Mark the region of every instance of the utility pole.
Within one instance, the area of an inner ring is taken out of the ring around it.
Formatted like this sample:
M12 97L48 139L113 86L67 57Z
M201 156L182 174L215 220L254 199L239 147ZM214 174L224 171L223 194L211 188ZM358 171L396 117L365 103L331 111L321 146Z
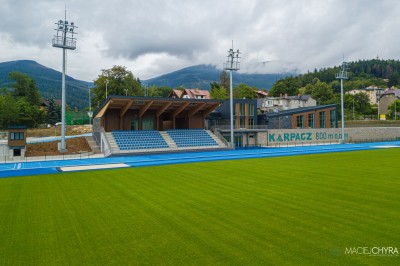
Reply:
M106 100L108 96L108 84L109 82L107 78L105 82L106 86Z
M340 79L341 83L341 133L342 137L341 139L341 143L345 143L344 128L344 100L343 87L343 83L345 79L348 79L348 71L347 73L348 68L347 63L343 61L342 63L341 70L340 72L336 74L336 79Z
M74 38L74 34L78 34L74 31L76 27L72 21L70 25L66 19L66 9L65 11L65 16L64 21L60 20L54 25L57 25L56 31L56 35L53 36L52 46L58 48L63 48L63 53L62 60L63 58L62 69L62 112L61 117L62 121L61 136L61 143L59 149L60 152L66 152L65 135L66 99L66 87L65 83L66 83L65 79L66 65L66 50L76 50L76 38Z
M224 70L229 70L230 76L230 130L231 146L234 150L235 146L234 133L234 128L233 123L234 125L233 110L233 84L232 79L233 81L232 75L232 71L236 71L240 69L239 55L240 55L239 49L235 52L233 49L233 40L232 43L232 48L228 50L228 57L227 61L224 65Z
M89 121L91 125L92 123L92 119L93 113L91 109L91 95L90 91L91 89L92 88L88 87L89 99L89 111L87 113L89 117Z

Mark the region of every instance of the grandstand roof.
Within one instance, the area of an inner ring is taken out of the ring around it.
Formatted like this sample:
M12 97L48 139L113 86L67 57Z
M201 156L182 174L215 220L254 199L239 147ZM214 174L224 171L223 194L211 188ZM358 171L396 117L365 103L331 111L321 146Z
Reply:
M147 110L156 110L161 114L165 112L171 112L175 111L180 113L185 112L197 113L202 111L206 116L221 105L221 101L217 100L201 99L172 98L145 97L139 96L132 96L110 95L95 112L92 117L96 118L103 117L108 109L120 109L124 113L131 109L138 109L144 112Z

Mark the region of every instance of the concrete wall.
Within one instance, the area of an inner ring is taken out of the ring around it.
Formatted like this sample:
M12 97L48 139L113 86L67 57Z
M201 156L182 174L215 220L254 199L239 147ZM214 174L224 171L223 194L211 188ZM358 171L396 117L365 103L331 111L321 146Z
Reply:
M6 144L0 144L0 157L8 156L8 145Z
M329 128L325 129L301 129L271 130L258 132L257 137L257 144L267 146L288 145L314 144L316 143L339 143L342 137L340 128ZM345 142L370 141L380 141L390 139L400 139L400 128L345 128Z

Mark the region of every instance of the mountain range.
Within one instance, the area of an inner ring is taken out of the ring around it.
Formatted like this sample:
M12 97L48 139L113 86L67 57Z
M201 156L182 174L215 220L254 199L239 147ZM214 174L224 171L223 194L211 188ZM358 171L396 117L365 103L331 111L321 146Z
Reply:
M9 88L13 81L9 79L8 75L10 72L17 71L25 74L32 78L35 81L41 95L45 99L52 97L59 99L61 98L61 85L62 73L53 69L46 67L31 60L19 60L17 61L12 61L0 63L0 88ZM69 76L66 76L66 88L67 92L66 100L68 105L73 108L74 107L83 108L88 106L88 88L92 83L75 79Z
M19 60L0 63L0 88L9 88L13 81L8 78L9 72L18 71L26 74L34 80L43 98L48 98L52 96L58 99L61 98L61 80L62 76L61 72L55 70L44 66L32 60ZM165 86L173 88L179 87L209 89L212 82L218 82L222 70L218 69L216 66L208 65L199 65L189 67L150 79L141 81L146 86L158 85L156 86ZM93 86L94 83L75 79L66 75L67 87L67 104L72 107L84 108L88 106L88 87ZM233 75L233 86L243 83L261 89L270 89L277 80L291 74L250 74L235 72Z
M159 86L165 86L173 88L179 87L192 88L210 89L210 83L218 82L222 70L212 65L197 65L195 66L188 67L177 71L166 74L150 79L142 81L142 83L148 86L156 85ZM290 73L280 74L250 74L237 72L233 72L233 86L236 86L242 83L244 83L252 87L256 87L260 89L270 89L275 82L279 79L290 75Z

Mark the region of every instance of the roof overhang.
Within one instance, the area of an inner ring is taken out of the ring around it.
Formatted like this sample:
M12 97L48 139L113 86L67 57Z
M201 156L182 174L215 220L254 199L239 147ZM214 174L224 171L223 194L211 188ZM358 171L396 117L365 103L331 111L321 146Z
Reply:
M120 116L122 116L129 110L138 110L140 115L149 110L155 110L158 116L164 113L169 112L178 115L184 113L192 116L201 111L205 115L207 115L220 106L222 102L218 100L200 99L174 98L141 97L137 96L113 96L108 97L94 114L93 117L96 118L104 117L107 111L107 110L114 109L120 110Z

